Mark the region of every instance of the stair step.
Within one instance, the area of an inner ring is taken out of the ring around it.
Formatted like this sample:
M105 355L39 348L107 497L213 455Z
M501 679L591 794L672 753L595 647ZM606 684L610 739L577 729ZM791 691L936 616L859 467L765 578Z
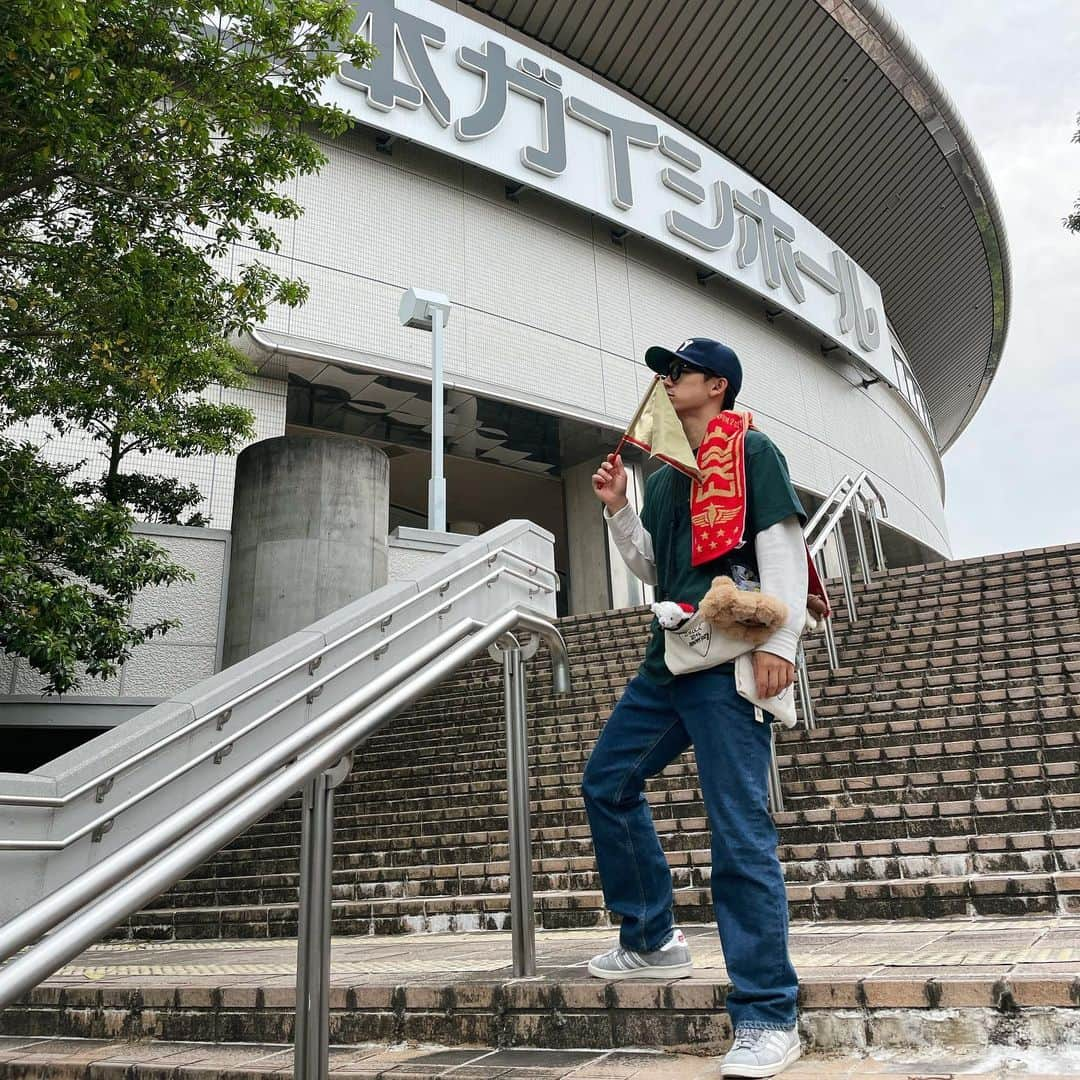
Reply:
M784 863L785 880L794 885L876 882L895 878L908 881L979 876L1080 872L1080 846L1057 848L1043 840L1044 847L923 854L910 853L823 859L790 859ZM363 900L457 896L506 892L509 887L509 861L487 864L387 867L336 870L333 876L333 897L338 900ZM296 902L299 877L294 866L289 872L260 873L254 883L251 878L189 880L179 893L189 906L232 907ZM582 892L601 888L594 863L591 858L541 860L534 862L534 892ZM675 888L709 887L711 874L711 853L708 847L672 852L669 857Z
M786 883L791 917L820 920L897 919L956 916L1016 916L1038 914L1080 914L1080 871L1054 871L956 875L846 882ZM333 933L346 935L456 932L510 929L510 900L505 892L483 894L332 901ZM189 940L212 939L236 933L247 938L296 935L297 911L295 901L260 905L153 909L137 914L113 931L112 940ZM617 916L608 914L599 888L574 891L540 891L534 894L536 926L548 930L617 925ZM712 919L711 890L704 886L687 886L674 890L676 922L706 922Z
M801 880L835 879L846 874L851 865L904 863L908 868L918 867L918 861L983 860L978 872L994 872L993 863L1012 860L1046 864L1042 869L1080 870L1080 831L1061 831L999 834L781 846L780 857L790 878ZM425 857L441 853L420 851L394 853L394 862L382 859L367 866L364 860L347 857L333 875L334 884L453 880L474 877L505 877L509 872L509 860L432 862ZM710 835L704 828L696 833L681 833L682 847L667 846L667 858L673 868L693 866L707 869L710 861ZM194 876L179 884L175 895L242 888L256 871L249 865L240 876ZM581 855L533 858L534 872L540 876L593 870L593 853L585 848ZM285 859L258 863L261 886L275 880L296 886L297 861ZM921 876L911 869L902 876Z
M384 938L356 937L335 939L329 1004L336 1059L363 1043L431 1044L581 1048L635 1045L691 1045L699 1054L723 1051L731 1034L725 1010L728 979L714 925L681 919L696 964L692 979L604 983L585 974L586 959L612 944L612 928L537 934L538 978L512 979L509 933L414 936L405 948ZM896 1047L907 1040L940 1061L903 1074L936 1075L964 1048L984 1051L1005 1030L1014 1068L1019 1042L1075 1055L1074 1045L1061 1043L1076 1024L1075 970L1065 958L1076 955L1080 920L1057 915L828 924L794 921L791 928L792 959L800 975L800 1023L806 1043L829 1050L872 1042ZM18 1063L8 1076L135 1076L138 1062L157 1064L156 1076L196 1073L210 1080L199 1040L223 1042L232 1080L250 1080L241 1069L243 1054L292 1040L296 941L285 938L244 942L208 940L183 945L125 942L96 946L3 1013L2 1059ZM50 1049L40 1042L20 1059L10 1037L58 1039L50 1051L64 1069L77 1065L76 1073L40 1068ZM75 1039L128 1039L126 1049L113 1048L121 1067L110 1072L95 1046ZM831 1076L827 1062L814 1062L805 1077ZM398 1068L392 1075L436 1075L431 1062L414 1073ZM381 1076L390 1065L369 1068L360 1062L355 1072ZM627 1074L610 1061L592 1075ZM515 1064L539 1072L538 1059ZM870 1063L850 1075L882 1071ZM292 1067L286 1052L281 1074ZM983 1042L968 1045L977 1031Z

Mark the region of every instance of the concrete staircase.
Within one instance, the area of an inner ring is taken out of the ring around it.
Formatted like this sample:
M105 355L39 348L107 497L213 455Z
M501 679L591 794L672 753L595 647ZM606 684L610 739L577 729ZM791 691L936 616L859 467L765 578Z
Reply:
M779 731L777 749L786 806L776 817L793 918L819 920L1080 913L1080 545L894 570L855 590L858 621L851 624L841 606L836 623L842 668L830 673L820 637L807 643L818 730ZM348 934L507 928L509 913L502 692L499 668L485 658L431 695L363 749L338 798L334 877L334 932ZM536 664L529 691L537 925L546 929L607 926L579 786L582 769L603 722L636 667L648 629L646 610L571 617L561 623L574 667L574 695L558 702L548 694L547 675ZM117 931L115 936L149 940L276 938L295 935L300 802L293 800ZM648 798L674 874L678 920L710 922L708 833L691 753L651 783Z
M1041 1072L1072 1076L1080 1032L1080 546L896 570L855 591L859 622L836 619L843 668L829 672L820 640L808 646L818 729L780 732L776 743L787 809L776 816L792 914L792 957L800 976L800 1025L810 1076L831 1075L821 1054L839 1055L847 1076L879 1071L871 1054L907 1054L913 1075L979 1073L992 1053L1007 1052L1009 1067ZM510 969L508 873L501 673L491 661L478 662L364 747L338 801L334 882L334 954L330 1000L331 1061L347 1075L439 1075L438 1056L406 1066L390 1060L405 1044L500 1048L470 1075L516 1077L525 1047L607 1050L641 1045L716 1055L729 1045L728 981L708 899L709 839L691 754L652 781L648 797L674 874L678 920L691 940L695 974L685 981L604 983L586 975L587 958L611 943L578 788L584 761L645 644L648 616L638 610L565 619L562 626L575 668L575 694L557 706L538 663L530 691L538 978L515 979ZM294 1007L299 803L294 799L156 902L0 1015L0 1076L234 1078L290 1076ZM558 1075L552 1058L528 1058L528 1075ZM457 1076L473 1051L446 1052ZM642 1075L674 1075L660 1064ZM717 1075L712 1062L693 1075Z

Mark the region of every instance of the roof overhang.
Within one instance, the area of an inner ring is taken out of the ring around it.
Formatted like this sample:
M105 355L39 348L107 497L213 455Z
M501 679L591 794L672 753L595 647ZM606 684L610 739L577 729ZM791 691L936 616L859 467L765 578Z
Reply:
M975 413L997 370L1007 330L1011 284L1004 222L985 165L951 99L894 19L875 0L597 0L464 0L446 6L492 18L558 57L582 67L710 145L749 172L841 245L880 284L886 311L924 392L942 451L952 444Z

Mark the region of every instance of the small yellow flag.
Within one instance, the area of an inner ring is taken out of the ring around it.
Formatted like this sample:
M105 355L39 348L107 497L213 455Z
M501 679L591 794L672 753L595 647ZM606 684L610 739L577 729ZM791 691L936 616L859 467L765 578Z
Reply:
M657 376L646 394L620 443L620 448L623 441L632 443L653 457L657 457L694 479L699 475L695 456L690 446L681 423L669 399L661 378Z

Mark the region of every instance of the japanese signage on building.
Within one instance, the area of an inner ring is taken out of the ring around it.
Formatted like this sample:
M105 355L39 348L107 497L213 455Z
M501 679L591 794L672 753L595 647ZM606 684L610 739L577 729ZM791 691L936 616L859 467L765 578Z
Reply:
M380 52L370 69L344 64L324 94L360 121L501 174L520 184L537 188L687 255L702 267L744 285L819 330L892 381L896 381L880 291L876 283L816 227L729 160L623 96L521 44L429 0L361 0L355 26Z

